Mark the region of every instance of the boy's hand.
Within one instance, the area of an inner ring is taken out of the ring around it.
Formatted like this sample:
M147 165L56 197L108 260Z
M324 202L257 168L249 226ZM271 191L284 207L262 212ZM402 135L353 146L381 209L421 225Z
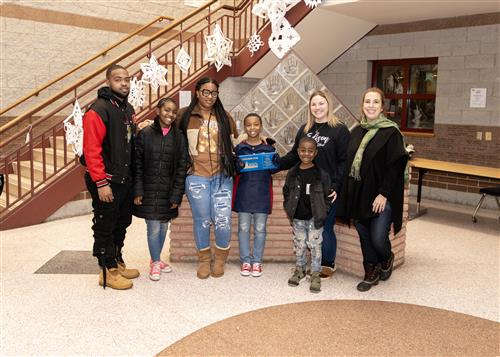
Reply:
M134 199L134 204L137 205L142 205L142 202L143 196L136 196Z
M111 187L108 185L104 186L97 189L99 198L102 202L111 203L112 203L114 198L113 195Z
M330 195L327 197L332 198L332 202L331 200L332 203L335 202L336 198L337 200L337 195L336 191L332 191Z

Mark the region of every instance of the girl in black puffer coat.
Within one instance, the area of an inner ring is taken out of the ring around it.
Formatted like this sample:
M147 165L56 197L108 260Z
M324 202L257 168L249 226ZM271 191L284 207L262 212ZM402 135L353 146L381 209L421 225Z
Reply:
M134 216L145 218L147 226L147 238L151 257L150 266L150 279L157 281L161 276L161 272L169 272L173 269L161 260L161 254L170 220L178 216L178 207L181 202L184 191L187 161L187 147L185 138L174 123L177 112L177 105L171 98L165 98L159 101L157 108L157 115L153 123L139 132L136 139L135 151Z

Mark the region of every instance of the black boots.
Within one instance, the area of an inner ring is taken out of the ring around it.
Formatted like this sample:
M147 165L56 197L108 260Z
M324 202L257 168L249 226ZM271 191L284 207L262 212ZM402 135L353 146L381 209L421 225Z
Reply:
M377 285L380 279L381 265L380 263L375 264L373 263L364 263L363 264L365 272L364 280L357 285L357 290L364 292L369 290L373 285Z
M389 260L385 262L382 262L381 265L380 280L385 281L389 279L392 273L394 261L394 255L391 251L391 256Z

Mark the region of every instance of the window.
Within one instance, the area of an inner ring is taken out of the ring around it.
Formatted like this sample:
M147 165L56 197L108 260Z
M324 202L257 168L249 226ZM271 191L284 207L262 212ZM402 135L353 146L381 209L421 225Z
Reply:
M420 132L428 133L433 131L434 123L437 78L438 62L438 58L424 58L422 59L382 60L373 62L372 85L382 89L385 94L385 111L388 118L396 122L403 131Z

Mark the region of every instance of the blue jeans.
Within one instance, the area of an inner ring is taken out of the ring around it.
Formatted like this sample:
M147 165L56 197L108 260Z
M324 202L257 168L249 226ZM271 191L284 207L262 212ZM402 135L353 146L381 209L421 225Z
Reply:
M360 238L361 247L363 255L363 261L366 263L370 263L374 264L388 261L391 256L391 244L389 238L390 227L392 222L392 213L389 201L387 201L384 211L377 216L368 220L356 221L355 226Z
M229 247L231 236L231 214L232 192L232 178L219 175L208 177L190 175L186 177L185 186L185 191L190 204L193 218L195 242L198 250L202 250L210 247L210 225L214 225L216 246L222 249Z
M168 227L168 222L162 222L158 220L146 220L147 230L147 237L150 254L152 261L155 262L160 261L161 257L161 252L164 245Z
M327 266L332 267L335 263L337 244L337 240L336 235L334 231L336 208L337 202L336 200L332 205L329 211L323 227L322 259L321 266Z
M322 236L323 228L315 229L314 224L314 219L308 220L303 220L293 219L293 237L296 256L296 265L305 270L307 263L307 258L306 256L307 248L309 248L311 252L311 272L321 272L321 249L323 238Z
M256 263L262 263L262 259L266 238L266 233L267 213L255 213L239 212L238 217L238 233L239 245L240 259L242 263L247 263L251 264ZM252 217L253 215L254 238L253 251L253 255L250 255L250 228L252 221Z

